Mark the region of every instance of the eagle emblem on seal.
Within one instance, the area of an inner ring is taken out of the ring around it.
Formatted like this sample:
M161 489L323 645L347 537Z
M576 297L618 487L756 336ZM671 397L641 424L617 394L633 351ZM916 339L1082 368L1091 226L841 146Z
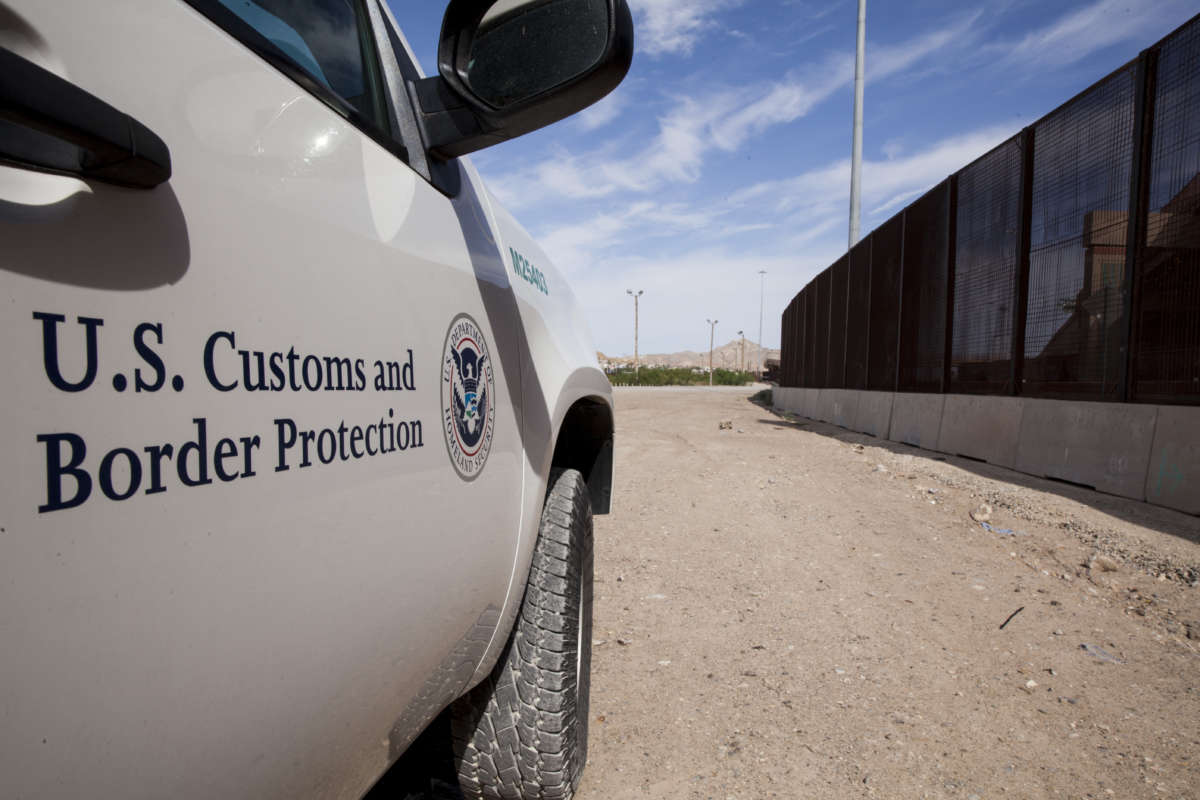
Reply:
M443 430L450 459L459 475L465 480L473 480L484 467L491 447L495 422L493 365L484 332L469 315L460 314L452 322L447 334L442 365L442 394Z
M488 406L488 392L486 383L480 382L480 373L487 365L487 355L478 353L469 346L465 345L458 350L451 348L450 353L455 366L452 376L454 412L454 416L458 431L464 443L470 448L476 446L483 433L483 421L486 417Z

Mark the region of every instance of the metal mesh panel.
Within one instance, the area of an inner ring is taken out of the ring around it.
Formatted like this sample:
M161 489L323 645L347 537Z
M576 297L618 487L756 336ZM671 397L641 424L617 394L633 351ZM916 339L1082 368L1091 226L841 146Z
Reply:
M784 314L784 331L781 338L780 349L780 386L796 386L796 352L797 348L796 325L796 297L792 297L792 302L787 303L787 310Z
M821 322L821 311L820 294L817 290L817 279L813 277L808 290L809 295L808 310L804 315L804 324L809 336L808 361L804 361L804 371L808 376L808 385L814 389L824 383L824 365L817 351L823 347L826 337L817 335L817 327Z
M1141 401L1200 403L1200 22L1195 21L1164 42L1159 56L1149 178L1149 214L1136 275L1138 282L1138 310L1134 366L1134 394Z
M832 281L832 268L828 268L816 277L816 318L814 336L814 386L820 388L827 386L827 367L829 360L829 351L830 289Z
M870 293L869 310L870 308L867 389L893 392L896 380L896 359L900 310L900 292L901 260L903 245L903 214L899 214L878 228L871 237Z
M1014 138L958 173L956 244L950 390L960 393L1008 394L1011 390L1014 302L1020 220L1021 148L1019 139Z
M848 254L835 262L831 269L832 275L829 320L829 358L827 363L826 386L830 388L844 388L846 331L846 309L848 274Z
M797 341L805 341L807 329L807 316L808 312L807 291L798 298L798 317L796 331ZM797 386L806 386L805 379L807 364L808 351L806 347L800 347L798 351Z
M945 353L945 326L948 280L948 184L943 184L907 208L905 220L903 278L901 290L900 350L899 391L941 392Z
M800 338L798 320L800 313L800 299L798 294L790 304L788 309L787 340L789 342L786 365L786 386L798 386L798 356Z
M785 337L794 345L784 370L797 385L908 391L945 391L1111 400L1130 399L1200 405L1200 20L1199 16L1137 59L968 167L880 227L869 238L808 284L785 313ZM1136 233L1136 253L1126 251ZM1130 229L1131 207L1138 209Z
M797 294L788 305L783 317L781 343L781 386L790 387L800 386L803 345L802 325L803 311L803 294Z
M1135 81L1132 67L1110 77L1039 123L1035 128L1029 292L1025 338L1024 392L1032 395L1116 399L1119 393L1125 320L1124 270L1132 147Z
M794 313L794 298L785 309L782 317L781 330L781 342L780 347L781 353L780 386L785 387L791 386L791 372L790 368L794 347L791 338L791 330Z
M847 307L845 370L845 389L866 389L868 351L871 251L871 238L859 242L850 252L847 285Z
M780 337L780 365L779 376L780 386L788 386L790 374L789 368L792 351L792 346L789 337L793 310L792 305L790 301L782 314Z
M812 382L812 374L815 370L816 356L813 343L816 338L816 285L810 281L800 294L804 295L804 372L800 385L811 387L817 385Z
M801 345L804 338L805 327L806 299L803 294L798 294L794 301L794 318L792 332L792 339L794 343L793 351L795 355L792 367L793 371L793 386L802 386L805 350Z

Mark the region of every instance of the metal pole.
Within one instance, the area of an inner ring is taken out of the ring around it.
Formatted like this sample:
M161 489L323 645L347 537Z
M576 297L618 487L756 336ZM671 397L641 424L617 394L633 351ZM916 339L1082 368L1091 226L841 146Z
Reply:
M865 56L865 28L866 0L859 0L858 5L857 34L857 45L854 90L854 105L849 232L848 249L853 248L859 240L860 222L860 192L862 155L863 111Z
M638 340L638 320L639 316L638 311L638 305L639 297L644 293L643 290L639 290L635 293L631 290L627 290L627 294L633 297L635 304L635 352L634 356L635 362L635 384L639 382Z
M743 329L737 332L741 340L739 346L739 358L738 363L740 372L745 372L745 361L744 356L745 354L744 343L745 345Z
M764 301L765 295L765 278L766 270L760 270L760 317L759 334L757 347L756 370L758 378L761 382L763 354L762 350Z
M709 371L710 380L709 382L710 388L713 384L713 347L715 335L715 327L719 320L706 320L710 325L710 348Z
M1151 156L1154 139L1155 105L1157 90L1159 50L1153 48L1143 52L1139 57L1135 74L1138 81L1134 104L1133 168L1131 172L1130 202L1127 227L1126 254L1122 279L1122 295L1124 320L1117 323L1121 328L1123 357L1118 366L1118 385L1115 399L1126 402L1136 398L1137 355L1140 330L1137 311L1142 303L1141 279L1137 273L1140 268L1148 221ZM1105 351L1107 358L1108 348L1106 340Z

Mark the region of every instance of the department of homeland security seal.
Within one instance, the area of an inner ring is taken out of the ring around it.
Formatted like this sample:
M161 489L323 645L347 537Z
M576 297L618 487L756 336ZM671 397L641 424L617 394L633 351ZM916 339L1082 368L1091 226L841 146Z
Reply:
M468 314L460 314L451 322L445 342L441 374L442 427L450 459L460 477L467 481L475 479L483 469L491 447L494 429L494 378L491 358L482 330Z

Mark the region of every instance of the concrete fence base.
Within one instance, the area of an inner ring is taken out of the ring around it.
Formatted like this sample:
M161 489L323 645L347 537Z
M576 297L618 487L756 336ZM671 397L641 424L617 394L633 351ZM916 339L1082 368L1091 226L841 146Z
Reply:
M1036 398L902 393L776 387L773 402L778 409L859 432L949 454L965 456L1037 476L1065 480L1111 494L1141 500L1193 514L1200 514L1200 407L1166 406L1052 400Z

